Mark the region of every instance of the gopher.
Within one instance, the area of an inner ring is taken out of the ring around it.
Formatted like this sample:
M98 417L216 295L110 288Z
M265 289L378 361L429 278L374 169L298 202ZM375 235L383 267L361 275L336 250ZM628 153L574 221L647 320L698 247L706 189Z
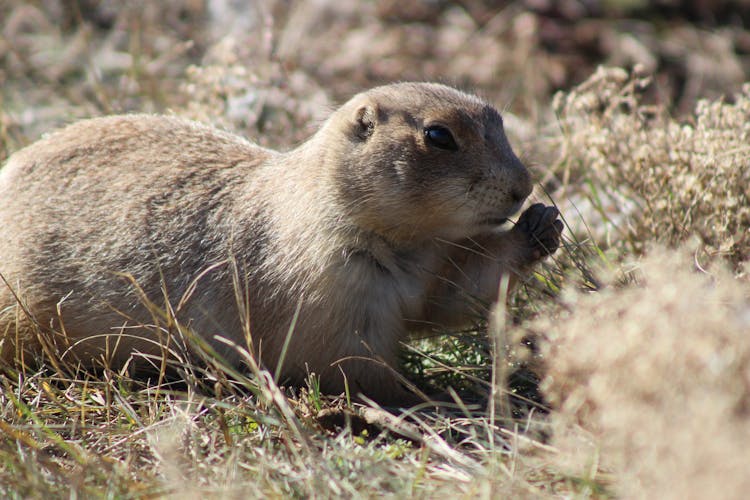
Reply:
M302 384L310 372L318 374L322 391L336 394L346 389L388 405L412 400L396 369L399 343L413 332L463 325L476 315L481 306L496 300L502 274L514 281L525 276L534 264L557 249L562 228L556 208L532 204L509 230L501 229L533 190L530 174L508 144L500 112L481 99L441 84L399 83L374 88L353 97L329 117L309 140L287 152L272 151L215 128L173 116L131 115L91 119L72 124L13 154L0 172L0 348L3 362L47 350L89 366L104 362L121 366L135 358L159 357L180 342L180 331L192 331L229 362L241 368L246 348L262 367L279 368L280 383ZM154 306L177 320L180 329L159 320Z

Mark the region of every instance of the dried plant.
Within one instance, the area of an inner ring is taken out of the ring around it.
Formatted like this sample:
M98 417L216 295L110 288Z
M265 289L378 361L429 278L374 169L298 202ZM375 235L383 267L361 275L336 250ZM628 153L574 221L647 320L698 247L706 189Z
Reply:
M710 498L720 490L722 498L744 498L750 483L746 473L750 458L750 336L750 283L736 280L724 267L716 265L710 275L694 269L693 254L684 249L678 252L659 248L631 268L637 282L625 288L612 288L593 294L568 294L563 302L565 311L552 321L541 319L537 326L551 335L544 352L549 367L543 388L556 410L555 440L566 453L579 446L579 464L591 463L599 446L603 465L617 471L619 489L630 498ZM583 438L573 439L576 424L590 433L588 446Z
M585 192L594 209L585 214L588 224L608 230L601 241L625 253L640 253L648 243L654 241L674 246L698 235L703 245L702 251L710 258L719 256L736 265L750 258L750 85L744 86L742 92L732 98L698 102L693 116L680 121L671 118L662 107L644 104L640 97L650 83L650 78L615 68L600 68L590 79L569 93L557 95L554 104L562 129L562 154L557 168L569 189Z

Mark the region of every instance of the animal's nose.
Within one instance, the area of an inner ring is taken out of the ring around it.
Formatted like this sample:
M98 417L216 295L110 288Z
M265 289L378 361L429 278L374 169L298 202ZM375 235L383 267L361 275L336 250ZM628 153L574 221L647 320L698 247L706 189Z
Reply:
M511 193L511 196L514 203L519 203L523 202L530 193L530 191L524 190L522 191L517 189L513 189Z
M521 203L527 198L531 191L526 189L521 190L519 189L513 189L511 193L511 196L514 203Z
M524 165L519 161L517 162L515 176L516 174L514 185L511 190L511 196L514 202L518 203L523 201L530 195L533 189L533 185L530 173Z

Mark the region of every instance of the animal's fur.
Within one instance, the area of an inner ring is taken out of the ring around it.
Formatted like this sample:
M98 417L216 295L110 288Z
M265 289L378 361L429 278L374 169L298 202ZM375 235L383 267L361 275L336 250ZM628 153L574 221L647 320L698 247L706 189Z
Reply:
M436 324L447 326L463 323L472 311L468 293L488 302L495 298L501 273L522 274L534 262L556 248L561 227L554 209L539 206L525 213L516 228L500 234L495 226L518 210L532 188L529 174L508 145L499 113L479 99L442 85L405 83L380 87L358 95L338 110L309 141L287 153L274 152L207 126L172 117L139 115L100 118L76 123L14 154L0 173L0 270L8 285L0 284L0 332L4 359L42 349L33 331L44 329L46 341L86 362L107 350L111 362L121 364L134 352L159 353L160 334L144 304L144 297L165 308L164 289L177 318L237 364L240 358L215 335L246 346L245 325L248 321L255 351L263 364L274 368L297 310L298 314L282 369L282 380L301 384L308 370L320 374L324 391L341 392L345 378L352 389L384 402L403 401L405 394L393 372L399 341L409 333ZM437 123L451 130L459 150L442 150L426 141L424 128ZM238 301L237 287L247 299Z

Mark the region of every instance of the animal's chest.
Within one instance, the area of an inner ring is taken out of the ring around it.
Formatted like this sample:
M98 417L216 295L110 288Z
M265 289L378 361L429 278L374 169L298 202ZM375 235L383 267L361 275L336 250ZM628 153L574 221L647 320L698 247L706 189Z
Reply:
M399 255L386 259L377 259L371 254L362 252L352 255L340 266L334 292L353 311L357 310L372 316L382 316L393 321L402 322L408 318L421 317L429 284L434 276L432 259L428 256L416 255Z

